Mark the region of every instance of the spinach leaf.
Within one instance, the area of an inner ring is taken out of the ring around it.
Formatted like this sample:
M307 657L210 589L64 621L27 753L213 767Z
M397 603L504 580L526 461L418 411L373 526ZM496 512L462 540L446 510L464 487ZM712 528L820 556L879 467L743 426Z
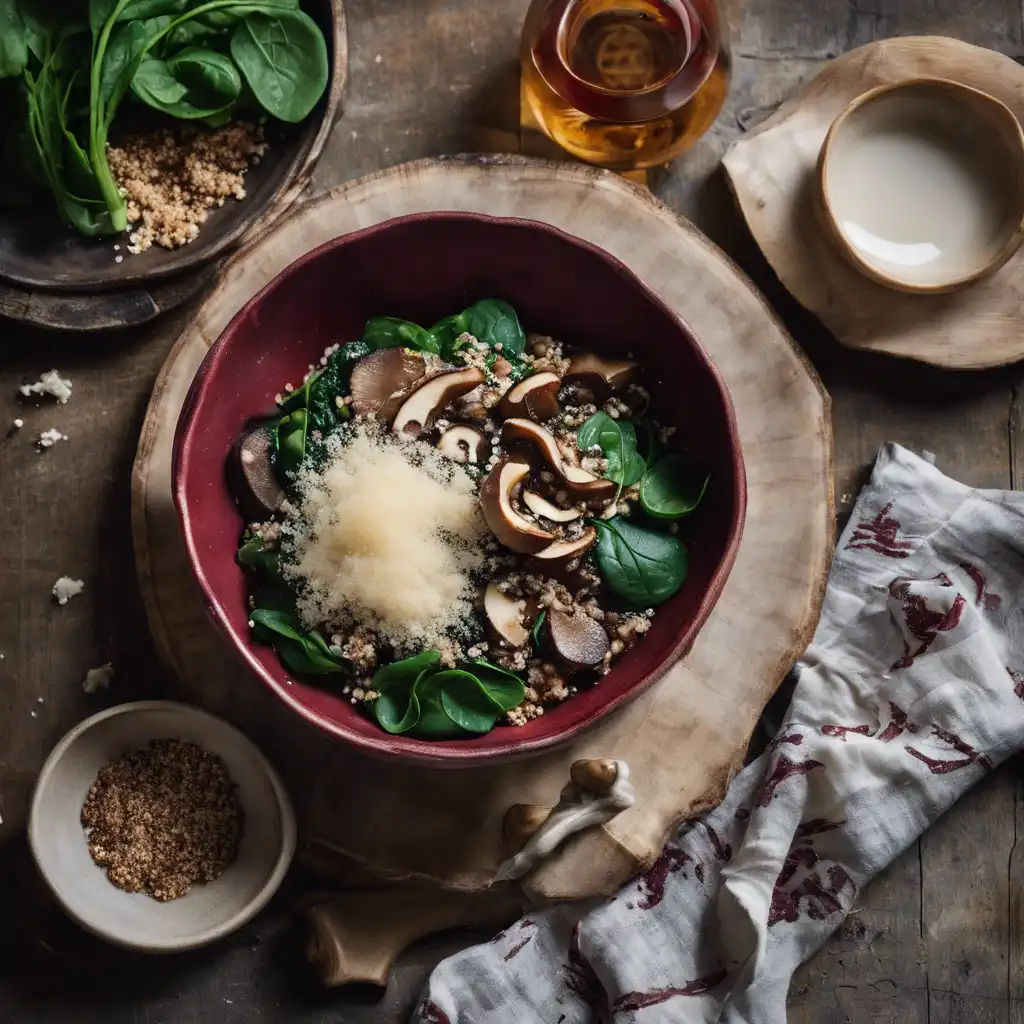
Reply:
M629 420L616 420L603 411L598 411L581 425L577 433L577 444L581 450L586 451L596 446L600 448L608 463L604 476L625 488L640 480L646 468L645 462L637 453L635 429Z
M468 331L468 321L465 312L446 317L433 326L428 333L435 339L438 353L447 361L452 361L456 354L456 340Z
M279 592L265 590L256 599L258 604L271 605L258 607L250 613L254 637L262 642L273 644L281 660L291 671L301 675L320 675L342 672L341 663L331 652L324 638L317 630L303 632L290 599Z
M291 487L293 483L293 475L298 471L305 456L309 419L305 408L299 408L281 418L275 433L276 446L272 454L272 465L283 487Z
M328 55L325 40L316 23L302 11L282 12L272 16L261 13L252 13L234 29L230 44L231 54L260 104L272 115L285 122L296 123L308 116L326 89L329 71Z
M547 609L543 609L538 616L531 631L531 638L534 651L536 654L541 650L542 644L542 635L541 631L547 616Z
M706 492L710 479L710 474L706 474L702 481L688 470L684 458L678 455L669 455L659 460L645 475L640 486L640 502L645 511L654 518L672 520L687 516L695 510Z
M476 659L471 662L473 672L491 701L503 711L508 711L522 703L525 696L525 686L518 676L498 666L481 659Z
M19 9L18 0L0 0L0 79L15 77L22 74L28 63L28 49L26 28Z
M299 0L239 0L239 2L222 3L214 5L204 3L202 12L197 15L197 21L214 31L236 26L240 21L255 13L274 14L280 12L294 11L299 9Z
M377 671L372 679L372 688L378 692L408 686L410 689L423 672L434 671L440 667L440 653L434 649L384 666Z
M230 57L212 50L198 47L188 47L165 61L149 56L142 62L132 81L132 91L148 105L180 119L208 118L228 109L238 98L242 90L241 76Z
M276 549L267 549L262 538L247 531L236 554L236 560L242 567L257 572L261 572L271 579L276 580L280 578L280 551Z
M403 347L418 351L423 351L440 354L440 346L437 339L428 331L414 323L390 317L375 317L367 321L361 341L367 346L367 350L372 352L382 348Z
M441 690L441 706L448 718L456 725L468 732L482 734L493 728L503 709L490 699L481 681L474 675L462 670L449 670L435 674L431 682Z
M476 303L463 313L469 333L495 350L511 362L520 361L525 352L526 338L514 309L505 301L497 299L484 299Z
M466 731L450 718L443 705L443 692L438 679L445 674L440 672L430 675L426 674L418 679L414 686L413 691L419 705L419 719L410 731L411 735L426 739L456 738L467 735Z
M635 606L640 608L662 604L674 595L684 583L688 574L689 560L685 547L675 536L646 529L617 516L609 520L591 520L599 533L596 556L599 572L611 591Z
M388 733L399 734L409 731L418 722L420 715L420 704L414 683L407 688L396 686L380 691L378 697L374 703L374 712L378 722ZM427 668L421 675L426 676L431 671Z

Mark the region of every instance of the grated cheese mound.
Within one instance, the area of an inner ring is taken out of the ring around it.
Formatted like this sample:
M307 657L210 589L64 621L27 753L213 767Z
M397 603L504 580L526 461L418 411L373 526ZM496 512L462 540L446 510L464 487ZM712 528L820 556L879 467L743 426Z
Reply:
M328 439L322 466L304 468L297 477L298 502L283 527L295 560L286 563L285 573L298 591L297 610L305 628L328 624L332 629L358 625L368 626L399 652L437 648L451 633L462 633L473 612L475 589L469 574L484 563L483 549L489 535L479 509L476 481L460 466L444 458L428 443L397 438L372 422L358 421Z
M58 370L54 369L44 372L36 383L25 385L21 385L19 389L22 396L27 397L34 395L48 395L53 397L61 404L66 404L72 393L72 382L61 377Z

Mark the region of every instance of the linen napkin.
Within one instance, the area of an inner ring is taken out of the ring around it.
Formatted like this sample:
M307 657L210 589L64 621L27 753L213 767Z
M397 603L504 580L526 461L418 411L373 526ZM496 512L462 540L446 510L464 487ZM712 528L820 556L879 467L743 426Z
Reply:
M720 807L677 832L652 868L603 905L561 905L531 913L493 940L444 961L432 974L414 1020L422 1024L695 1024L699 1022L786 1024L786 996L793 971L822 945L854 905L858 892L961 795L1024 742L1024 494L964 487L906 449L890 444L881 449L872 474L839 541L818 629L800 664L791 705L770 747L736 777Z

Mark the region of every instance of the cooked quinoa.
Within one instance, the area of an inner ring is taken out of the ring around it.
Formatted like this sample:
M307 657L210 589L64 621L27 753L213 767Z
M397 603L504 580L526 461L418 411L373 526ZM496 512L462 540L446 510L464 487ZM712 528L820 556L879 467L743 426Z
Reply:
M130 228L128 251L136 255L156 244L169 250L193 242L211 211L223 206L230 197L239 200L246 198L245 172L265 154L267 147L262 126L246 122L236 122L215 130L187 127L175 131L165 130L126 138L120 146L109 146L108 161L125 201Z

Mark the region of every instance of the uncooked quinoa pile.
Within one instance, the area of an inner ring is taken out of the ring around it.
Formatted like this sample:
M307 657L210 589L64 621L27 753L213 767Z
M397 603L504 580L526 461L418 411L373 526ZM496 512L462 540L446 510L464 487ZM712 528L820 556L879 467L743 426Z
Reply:
M85 801L81 815L90 854L97 865L106 868L109 881L125 891L143 893L163 902L184 896L196 882L214 881L235 861L242 833L243 814L235 786L220 758L191 743L171 739L152 741L148 746L124 754L102 768Z
M108 162L125 200L130 227L128 252L136 254L156 244L171 250L195 240L211 210L223 206L228 198L245 199L244 175L251 165L259 161L268 148L262 126L246 122L235 122L214 131L189 128L126 137L121 146L108 147Z

